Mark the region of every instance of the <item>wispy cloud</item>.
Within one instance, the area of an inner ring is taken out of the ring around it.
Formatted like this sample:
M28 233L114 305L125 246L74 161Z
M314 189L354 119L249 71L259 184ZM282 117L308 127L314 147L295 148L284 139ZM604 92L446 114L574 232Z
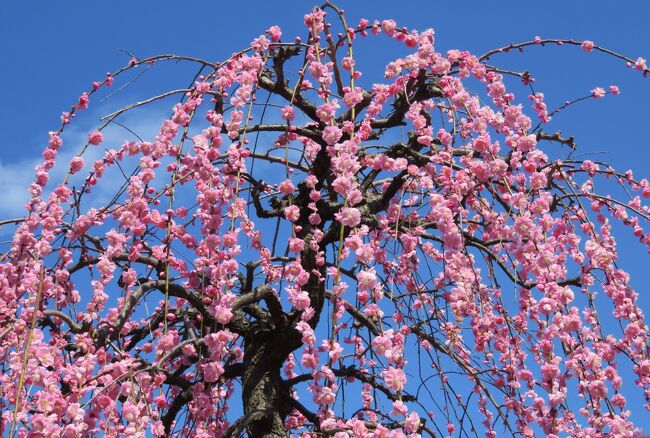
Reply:
M10 162L0 162L0 220L21 217L26 213L25 204L29 198L28 187L34 181L34 168L44 160L39 155ZM67 173L70 160L78 154L87 140L87 134L97 127L88 123L84 125L74 125L65 130L62 137L64 142L58 154L55 167L50 170L46 193L62 181ZM117 125L111 125L103 131L105 138L104 142L98 146L90 146L83 155L87 166L70 180L70 184L78 186L91 168L93 162L103 156L106 149L117 149L126 141L138 140L131 132ZM126 117L120 122L143 139L151 139L159 131L160 125L165 116L161 110L141 111L134 115ZM94 189L92 194L93 204L109 200L113 195L116 189L124 180L107 178Z

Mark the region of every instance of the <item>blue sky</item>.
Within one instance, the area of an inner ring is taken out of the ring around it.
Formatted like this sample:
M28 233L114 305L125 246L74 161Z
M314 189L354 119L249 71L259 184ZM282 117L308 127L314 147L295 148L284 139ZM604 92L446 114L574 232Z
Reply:
M58 128L60 116L92 82L125 64L129 58L120 48L142 57L165 53L191 55L218 62L243 47L273 24L281 25L286 40L305 33L301 18L313 3L286 0L234 2L123 1L99 2L71 0L63 2L5 2L0 8L0 55L4 62L0 74L0 188L0 219L18 216L34 167L47 140L47 132ZM544 2L499 1L364 1L342 0L336 3L347 11L349 24L355 25L361 17L372 19L394 18L399 25L420 29L435 28L437 49L443 52L455 48L481 54L492 48L540 37L587 39L628 56L650 58L650 1L623 2L615 7L607 1L574 2L553 0ZM545 93L550 110L570 99L585 96L593 87L617 84L623 95L588 101L555 116L547 130L575 136L580 153L590 154L590 159L608 161L618 169L633 169L637 177L650 177L650 80L625 67L624 62L598 53L586 54L576 47L532 47L522 54L514 53L493 57L492 63L509 69L530 71L536 79L535 89ZM191 80L194 71L163 67L155 74L145 73L138 82L97 109L97 101L91 101L91 108L68 132L63 155L72 156L87 133L99 124L98 117L117 107L174 87L182 88ZM633 275L633 284L642 295L646 314L650 314L650 298L645 274L649 256L632 239L621 238L621 265ZM130 127L146 135L154 132L164 113L154 110L131 122ZM388 59L386 54L367 44L361 56L370 61ZM520 103L528 104L526 88L513 88ZM380 65L358 64L367 73ZM121 144L118 131L106 139Z
M22 194L15 191L29 179L27 171L44 146L48 132L58 126L60 116L91 83L126 63L129 57L120 48L142 57L163 53L187 54L217 61L243 47L272 24L280 24L286 37L304 35L302 16L313 3L286 0L235 2L203 2L137 1L94 2L71 0L64 2L5 2L1 8L0 51L4 64L0 72L0 130L0 187L6 195L0 214L6 216L19 212ZM365 2L342 0L338 4L347 11L349 23L356 24L359 18L393 18L401 25L420 29L434 27L439 51L457 48L480 54L492 48L529 39L535 36L589 39L632 57L650 57L650 29L647 25L650 2L622 2L616 7L605 1L575 2L549 0L543 4L507 0L498 2L384 1ZM534 47L521 54L513 53L493 58L495 64L531 72L537 79L536 88L545 93L550 107L586 93L596 86L620 85L623 93L620 97L588 102L557 117L550 127L575 136L582 151L605 152L597 155L614 163L617 168L633 168L641 175L650 159L647 116L650 107L650 81L627 69L620 61L597 54L585 55L578 48ZM118 93L108 105L109 109L164 89L161 74L144 76L125 93ZM178 71L166 73L169 86L184 86L191 77L189 71L181 76ZM95 125L100 114L91 106L92 116L76 124L81 134ZM384 54L368 45L367 56L381 59ZM527 90L518 89L520 101L526 102Z
M222 59L242 47L272 24L281 25L285 36L304 35L302 17L312 3L286 0L235 2L203 2L137 1L92 2L71 0L64 2L5 2L1 8L0 51L4 64L0 72L0 128L3 134L0 140L0 169L38 156L47 138L47 132L58 127L59 117L91 83L126 63L129 57L120 48L142 57L163 53L187 54L211 60ZM437 49L445 51L454 47L479 53L513 42L528 40L535 36L589 39L632 57L650 57L650 29L647 25L650 2L623 2L615 8L607 1L576 2L548 1L543 4L508 1L494 2L388 1L358 2L342 0L338 4L345 9L350 23L356 24L359 18L393 18L401 25L422 29L432 26L436 31ZM587 55L575 48L530 48L522 55L514 53L492 58L495 64L530 71L537 79L536 88L546 94L550 106L584 94L596 86L619 85L623 93L620 97L588 102L557 117L550 129L560 128L576 137L581 149L606 152L603 156L619 168L630 167L642 173L649 158L647 112L650 107L650 81L629 70L619 61L595 53ZM129 101L140 92L142 96L162 88L155 82L161 76L146 75L129 92L115 98L116 104ZM183 86L190 78L189 74L170 81L174 85ZM96 119L77 125L81 130L91 128ZM526 103L526 90L519 89L519 98ZM369 46L368 55L382 57ZM0 181L4 185L11 183L5 175ZM21 175L28 170L19 166Z

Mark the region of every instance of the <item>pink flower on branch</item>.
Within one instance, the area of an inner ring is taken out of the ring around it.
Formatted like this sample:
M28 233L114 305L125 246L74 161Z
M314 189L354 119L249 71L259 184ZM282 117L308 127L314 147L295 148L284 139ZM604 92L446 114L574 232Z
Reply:
M646 72L648 69L646 58L638 57L634 64L634 69Z
M336 214L336 218L339 222L348 227L354 227L361 223L361 212L356 208L344 207L346 208L342 208L340 212Z
M592 90L591 89L592 96L597 99L600 98L604 97L606 93L604 89L602 87L598 87Z
M279 42L282 34L282 32L279 26L272 26L266 31L271 37L271 41L274 42Z
M88 142L93 145L99 145L104 139L104 137L102 133L98 131L93 131L95 132L90 133L88 137Z
M76 173L80 171L84 166L84 161L82 157L78 156L76 156L71 160L70 167L70 172L72 173Z
M406 383L406 376L403 370L397 368L389 367L381 372L381 375L387 387L388 388L394 391L401 391L404 387Z
M581 45L582 49L586 52L590 52L593 50L594 46L594 45L593 41L592 41L587 40L583 41Z

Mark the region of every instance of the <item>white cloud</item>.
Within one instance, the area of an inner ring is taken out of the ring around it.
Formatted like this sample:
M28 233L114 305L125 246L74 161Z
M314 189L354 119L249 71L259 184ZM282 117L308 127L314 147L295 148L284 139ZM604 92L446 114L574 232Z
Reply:
M26 215L25 203L30 197L27 189L34 180L34 171L36 166L44 161L40 156L19 159L14 162L0 162L0 220L17 218ZM43 196L47 196L47 192L63 181L68 169L70 160L79 153L86 142L88 133L95 129L97 125L73 125L66 129L62 135L63 143L56 160L56 166L50 170L47 187ZM91 168L93 162L101 157L107 149L118 149L126 141L138 140L132 133L117 125L111 125L103 131L105 139L103 143L98 146L89 146L83 155L86 165L82 171L70 178L70 184L79 187ZM151 139L156 135L165 116L161 110L145 110L131 116L127 116L121 123L144 139ZM91 196L93 205L110 200L116 189L124 182L123 178L106 178L94 188ZM129 168L125 172L132 170L133 165L129 163Z
M29 197L27 192L27 188L34 177L31 170L36 166L37 160L31 159L7 164L0 162L0 193L2 193L0 205L0 217L7 219L22 216L25 211L24 204Z

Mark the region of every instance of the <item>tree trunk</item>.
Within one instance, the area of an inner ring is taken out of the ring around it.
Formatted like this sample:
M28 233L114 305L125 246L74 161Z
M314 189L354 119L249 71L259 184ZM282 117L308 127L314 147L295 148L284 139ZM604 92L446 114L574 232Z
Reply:
M295 330L266 329L252 330L245 340L243 384L243 399L246 427L251 438L273 437L285 437L284 421L291 410L286 400L288 396L287 388L283 384L280 374L282 365L289 353L300 346L300 337Z

